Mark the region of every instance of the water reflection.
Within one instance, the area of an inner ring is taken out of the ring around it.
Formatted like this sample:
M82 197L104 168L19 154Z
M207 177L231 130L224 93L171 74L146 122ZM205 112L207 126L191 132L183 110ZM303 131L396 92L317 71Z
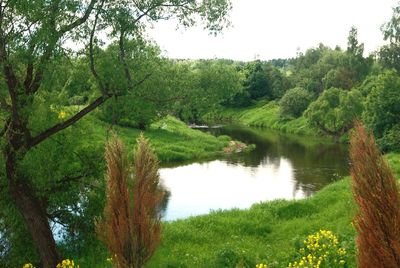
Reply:
M164 168L160 170L162 182L171 193L164 217L165 220L172 220L187 217L191 215L207 214L210 210L236 208L247 208L257 202L276 199L297 199L310 195L332 181L348 173L347 147L335 144L327 144L326 141L295 136L286 135L272 131L252 128L236 127L229 127L221 129L212 130L215 135L228 135L236 139L257 145L256 149L249 153L242 153L230 155L218 160L205 163L197 163L171 168Z

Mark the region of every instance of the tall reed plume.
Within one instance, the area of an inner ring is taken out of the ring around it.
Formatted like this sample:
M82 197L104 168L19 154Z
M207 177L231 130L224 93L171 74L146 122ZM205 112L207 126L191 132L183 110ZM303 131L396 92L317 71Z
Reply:
M107 198L103 220L97 222L97 232L100 238L106 245L112 257L114 266L122 268L133 268L142 267L145 262L151 257L160 241L160 234L161 230L160 219L161 215L160 211L164 193L159 183L158 162L157 157L151 149L148 141L141 135L137 141L138 147L134 155L133 170L129 168L126 152L121 141L115 137L107 144L106 149L107 172L106 176L107 184Z
M400 198L396 184L396 180L387 163L383 158L377 147L373 136L367 133L363 125L359 122L355 122L355 131L351 134L350 156L352 163L351 173L353 185L353 192L355 200L359 207L359 211L354 220L356 230L358 234L356 242L358 249L358 255L357 257L358 267L365 268L375 268L379 267L394 268L400 268Z

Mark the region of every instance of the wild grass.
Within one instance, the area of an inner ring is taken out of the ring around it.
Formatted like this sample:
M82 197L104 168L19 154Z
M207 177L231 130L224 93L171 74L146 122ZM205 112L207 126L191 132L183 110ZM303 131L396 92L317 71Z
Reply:
M322 229L330 230L337 234L343 246L350 253L349 267L355 267L354 239L355 233L351 221L354 214L354 206L348 178L328 186L311 198L298 201L288 201L280 200L253 205L249 210L240 210L217 211L205 216L200 216L168 223L164 223L164 229L161 245L146 267L234 267L240 263L247 267L254 267L258 263L265 263L270 267L287 267L288 263L294 260L296 252L300 244L309 234L314 233Z
M212 158L218 155L222 154L224 148L228 145L230 138L227 136L221 136L217 138L210 134L189 128L186 124L173 117L169 116L151 125L149 129L144 132L145 137L149 139L161 163L184 161L198 159ZM103 122L92 116L87 118L88 124L92 129L91 133L93 142L98 143L98 146L104 146L107 139L111 137L111 133L107 134L107 130L111 130L110 125ZM112 131L116 133L123 141L127 148L134 148L136 145L136 140L141 131L137 129L117 126L112 126Z
M316 136L318 132L310 127L307 123L306 119L302 116L295 119L291 119L283 118L280 116L278 103L273 101L269 102L260 102L254 106L248 108L234 109L227 109L218 113L217 115L209 115L205 120L212 120L234 122L250 126L266 127L288 133Z

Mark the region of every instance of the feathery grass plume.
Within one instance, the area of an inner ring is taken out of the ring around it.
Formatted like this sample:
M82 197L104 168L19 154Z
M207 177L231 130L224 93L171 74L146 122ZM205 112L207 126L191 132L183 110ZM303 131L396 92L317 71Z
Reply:
M107 173L106 177L107 181L107 199L104 211L104 220L96 223L97 231L101 240L106 244L111 255L114 266L122 268L133 268L142 267L145 262L151 257L160 240L160 219L161 215L160 211L164 193L159 184L158 162L157 158L151 149L148 141L141 134L138 140L138 148L135 153L133 166L135 170L130 170L126 154L122 142L115 136L106 146Z
M383 158L375 143L374 137L368 133L360 122L355 121L355 131L351 134L350 156L352 163L351 173L352 179L354 197L359 207L359 211L354 220L356 230L358 234L357 239L358 254L357 258L358 266L362 268L377 267L396 268L400 267L400 198L397 187L395 178L390 169L387 163Z

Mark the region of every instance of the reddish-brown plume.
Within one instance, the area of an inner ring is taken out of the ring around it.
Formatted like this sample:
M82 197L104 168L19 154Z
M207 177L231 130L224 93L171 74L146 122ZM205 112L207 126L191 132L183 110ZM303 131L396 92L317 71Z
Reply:
M374 268L378 267L393 268L400 268L400 198L396 184L396 180L387 163L383 158L375 143L373 136L368 134L364 127L360 122L355 122L355 130L351 136L350 156L352 163L351 173L353 181L353 191L355 200L359 207L359 211L354 220L356 230L358 234L357 239L358 255L357 257L358 267L365 268Z
M97 231L101 239L107 246L112 258L115 267L128 268L135 268L142 267L145 262L151 257L160 241L160 234L161 230L160 219L160 204L163 200L164 193L159 184L158 161L156 156L151 149L147 140L141 135L138 140L138 148L135 153L134 157L133 170L129 169L127 157L121 141L114 137L106 146L107 173L106 177L107 183L107 200L104 212L104 217L103 221L97 223Z

